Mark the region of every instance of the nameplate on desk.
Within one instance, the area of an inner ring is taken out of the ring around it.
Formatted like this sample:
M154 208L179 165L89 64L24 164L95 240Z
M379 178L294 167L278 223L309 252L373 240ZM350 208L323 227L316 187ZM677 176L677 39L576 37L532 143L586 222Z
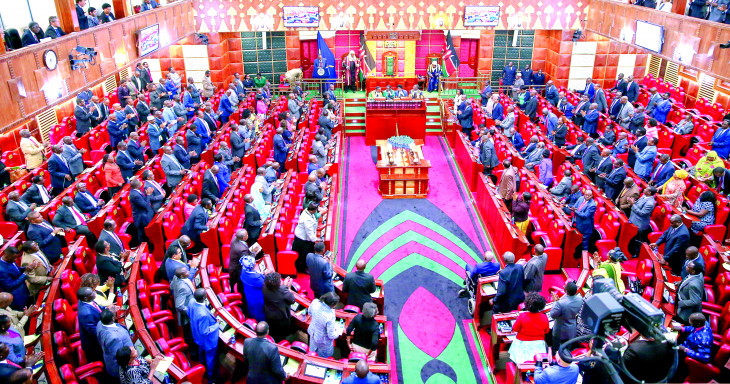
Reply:
M328 368L316 365L315 365L311 363L307 363L304 370L304 375L306 376L313 377L321 379L324 379L326 375L327 369Z

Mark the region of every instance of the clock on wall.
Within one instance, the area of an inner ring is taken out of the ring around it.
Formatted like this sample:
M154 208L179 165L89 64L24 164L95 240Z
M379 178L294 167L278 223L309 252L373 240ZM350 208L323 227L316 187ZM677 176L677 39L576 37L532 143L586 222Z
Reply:
M55 51L51 49L44 51L43 58L43 60L45 65L48 70L55 70L58 64L58 59L57 55Z

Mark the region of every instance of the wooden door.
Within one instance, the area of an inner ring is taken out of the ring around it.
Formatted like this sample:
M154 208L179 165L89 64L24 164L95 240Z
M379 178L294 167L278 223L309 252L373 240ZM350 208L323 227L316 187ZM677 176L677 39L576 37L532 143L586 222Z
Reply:
M461 39L460 43L459 56L460 59L459 76L464 77L476 77L478 65L479 43L479 39Z

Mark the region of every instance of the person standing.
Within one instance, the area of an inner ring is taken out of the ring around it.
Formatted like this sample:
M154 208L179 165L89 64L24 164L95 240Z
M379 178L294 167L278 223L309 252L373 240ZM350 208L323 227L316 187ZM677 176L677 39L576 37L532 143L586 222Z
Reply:
M544 252L544 248L540 243L534 246L534 256L524 265L524 277L523 288L526 293L535 292L539 293L542 292L542 288L545 270L547 262L547 256Z
M349 53L346 57L342 62L344 86L344 91L350 90L354 93L357 89L357 72L360 65L359 59L351 49Z
M201 360L205 365L207 374L208 382L213 383L217 381L218 375L218 358L217 354L219 337L219 326L216 319L205 304L206 292L204 288L197 288L194 293L194 300L189 301L187 314L190 321L193 338L199 349Z
M317 353L318 357L327 358L333 356L334 352L334 341L341 335L343 330L337 323L334 308L339 303L339 297L333 292L329 292L318 298L313 300L309 308L309 314L311 318L307 332L309 336L309 351Z
M371 294L375 292L376 290L375 280L373 276L365 271L367 265L365 260L361 259L356 262L356 271L351 272L346 274L343 284L342 291L348 295L347 300L347 305L352 305L356 306L362 310L364 305L372 302Z
M565 342L576 337L577 329L577 325L576 318L583 305L583 300L581 296L577 294L578 286L573 280L566 282L564 287L565 295L558 300L556 295L552 296L554 304L550 311L550 317L555 321L553 327L553 351L557 351L560 345Z
M516 186L517 172L516 168L511 166L511 163L509 159L504 159L503 164L504 170L501 176L498 186L498 192L501 197L504 201L505 206L510 210L511 210L513 196L517 190Z
M295 237L292 244L292 248L298 255L295 265L298 272L305 272L307 265L307 255L313 252L317 236L318 217L317 213L318 205L315 203L310 203L300 215L299 220L295 228L294 233Z
M124 326L115 322L115 314L105 308L100 315L100 320L96 327L96 335L103 353L103 360L106 371L113 377L118 377L119 371L119 367L117 363L116 356L119 349L125 348L129 348L134 346L130 337L129 332Z
M569 363L565 361L561 358L559 353L555 353L555 357L557 364L553 364L547 367L539 366L535 368L534 378L535 384L570 384L577 383L580 375L580 369L577 364Z
M594 218L597 207L594 199L593 198L593 193L591 189L586 189L583 194L570 209L573 213L573 221L577 230L582 236L582 251L589 251L590 239L594 230ZM580 253L575 254L580 255Z
M377 357L377 352L380 335L380 326L375 317L378 313L378 309L375 303L366 303L362 309L362 313L356 315L345 330L348 337L348 346L352 352L364 354L368 361L375 361Z
M249 368L246 383L257 384L280 384L288 378L288 374L283 369L278 348L275 344L270 342L267 338L269 334L269 326L266 321L261 321L256 324L255 330L256 334L256 338L248 338L244 341L243 352L244 358L248 363Z
M686 270L688 273L687 277L680 282L677 288L676 301L676 319L684 324L689 324L690 315L697 312L701 312L702 308L702 303L706 298L706 293L704 289L704 278L698 265L692 261L686 264Z
M263 311L267 322L272 325L272 338L277 342L284 340L291 334L291 312L290 308L296 301L291 289L292 280L289 276L282 282L281 275L276 272L270 272L264 277L263 298L264 304Z
M494 131L489 130L486 135L481 136L481 143L479 155L479 160L483 166L483 175L491 175L494 168L499 165L499 160L497 156L495 147L492 139Z
M505 252L502 258L506 266L500 271L499 276L497 293L493 300L494 308L494 313L506 313L517 309L519 304L523 302L525 297L523 289L524 279L524 271L523 266L515 263L515 255L511 252Z
M325 246L324 242L319 241L314 244L314 248L313 253L309 253L306 257L306 265L310 278L310 287L315 297L320 297L329 292L334 292L334 286L332 280L334 273L332 265L333 261L331 258L324 255L325 251Z
M44 154L45 148L49 147L50 143L41 144L31 135L30 131L26 129L22 129L19 134L21 138L20 143L20 147L24 155L26 168L28 171L32 171L40 166L45 158Z
M629 251L634 258L638 257L641 248L641 244L648 241L648 234L651 232L652 228L650 223L652 214L656 204L654 196L656 193L656 188L650 186L644 189L643 194L631 207L631 214L629 218L629 222L637 226L638 230L637 235L633 238L629 244Z
M517 71L513 64L513 62L509 62L507 66L503 68L502 75L502 87L506 87L505 88L506 93L510 94L511 88L515 81Z

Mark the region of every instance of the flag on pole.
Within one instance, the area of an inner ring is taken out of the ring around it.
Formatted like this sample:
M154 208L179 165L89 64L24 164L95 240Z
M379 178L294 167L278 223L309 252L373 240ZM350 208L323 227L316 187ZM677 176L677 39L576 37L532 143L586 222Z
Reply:
M458 72L460 61L454 47L452 38L450 30L447 35L442 53L442 67L443 77L447 77L451 75Z
M364 79L366 75L371 71L376 68L376 63L368 48L366 43L366 39L364 31L361 31L360 38L360 63L361 61L360 69L360 80Z

